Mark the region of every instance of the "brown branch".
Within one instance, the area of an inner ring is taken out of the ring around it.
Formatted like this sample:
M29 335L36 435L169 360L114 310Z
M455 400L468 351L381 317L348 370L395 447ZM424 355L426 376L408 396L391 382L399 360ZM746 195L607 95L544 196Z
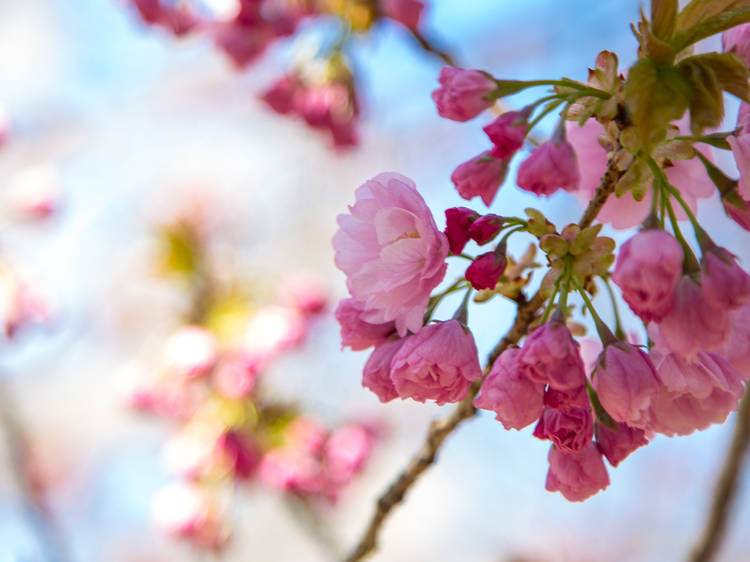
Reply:
M719 549L720 544L725 534L727 521L734 499L740 473L750 445L750 391L746 391L739 408L734 432L721 474L717 482L710 513L702 536L699 543L694 547L690 557L690 562L708 562L713 559Z
M414 29L409 29L409 31L412 36L417 42L423 50L434 55L450 66L457 66L454 57L448 52L438 47L432 42L426 38L424 34L418 30Z
M517 344L527 332L546 299L537 291L531 300L520 297L518 310L512 327L491 352L482 379L473 382L468 394L447 417L432 422L423 445L409 463L377 501L375 512L358 544L344 561L355 562L362 559L376 548L378 534L384 521L396 505L402 502L407 492L422 473L434 463L438 451L443 442L456 428L461 422L474 416L476 412L472 402L478 393L484 378L499 355L510 346ZM590 226L624 172L617 169L614 162L610 162L598 188L578 224L583 228Z

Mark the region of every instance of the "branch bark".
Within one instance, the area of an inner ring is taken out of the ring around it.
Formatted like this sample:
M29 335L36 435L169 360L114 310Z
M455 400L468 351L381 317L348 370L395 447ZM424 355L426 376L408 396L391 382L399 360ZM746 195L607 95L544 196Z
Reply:
M738 409L736 424L732 439L721 474L717 482L710 513L703 533L699 542L694 548L690 557L690 562L708 562L714 559L725 533L727 520L733 504L739 478L750 444L750 392L746 391Z
M522 298L512 327L491 352L484 370L483 377L472 384L468 394L447 417L432 422L430 426L425 440L419 451L379 498L376 504L375 511L362 537L351 553L345 558L345 562L355 562L361 560L376 548L378 535L383 523L394 507L402 502L406 494L422 473L434 463L437 453L443 442L462 422L474 416L476 412L472 402L480 390L482 382L499 355L509 347L518 343L525 334L545 302L545 299L538 290L530 300ZM624 172L617 169L613 162L609 162L607 169L593 197L579 222L581 229L590 226Z

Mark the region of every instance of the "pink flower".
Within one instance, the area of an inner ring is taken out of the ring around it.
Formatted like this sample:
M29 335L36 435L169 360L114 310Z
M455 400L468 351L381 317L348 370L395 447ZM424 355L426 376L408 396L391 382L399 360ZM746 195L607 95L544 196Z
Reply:
M188 483L173 483L161 489L154 498L152 508L155 521L158 527L173 537L187 540L198 547L213 550L219 550L226 542L227 534L223 527L220 510L215 500L196 484Z
M670 312L674 304L674 292L682 276L683 253L680 243L665 231L650 229L641 231L623 244L620 250L612 277L613 281L621 288L624 299L635 313L646 322L660 319Z
M243 353L225 353L212 373L211 377L216 390L222 395L230 398L239 399L250 395L256 386L258 370L262 365Z
M168 370L178 376L190 379L202 377L212 370L218 359L218 341L212 333L199 326L184 326L174 333L165 342L163 352L163 361Z
M374 325L394 321L399 335L404 336L408 329L415 333L422 327L423 317L431 292L443 279L447 266L445 262L448 252L448 243L445 235L438 230L431 213L410 179L395 173L385 173L377 176L358 188L355 193L356 201L348 214L338 216L339 229L333 239L336 266L347 275L347 286L352 296L365 306L361 319Z
M546 408L552 408L559 411L564 412L576 409L589 409L591 406L586 386L582 383L580 386L567 390L561 390L550 387L544 390L543 403Z
M533 433L536 438L551 440L559 451L568 454L577 453L590 444L593 438L593 418L590 409L574 409L563 412L545 408Z
M265 102L275 111L280 114L287 114L292 112L296 107L296 100L304 91L304 86L297 76L288 74L281 77L275 82L260 97Z
M301 344L307 335L308 324L306 319L300 311L291 307L269 305L260 309L251 317L242 336L243 344L243 351L257 363L259 371L261 370L280 353Z
M498 257L494 251L485 253L477 257L468 267L465 272L465 276L475 290L490 289L494 289L498 281L504 272L506 264L504 257Z
M377 345L366 363L363 371L362 386L369 389L376 394L381 402L387 402L397 397L398 394L391 378L391 367L393 358L407 339L397 339L395 340L385 340Z
M605 424L597 422L595 431L597 444L599 449L613 467L615 467L634 451L640 447L648 444L649 440L645 431L641 429L635 428L623 423L618 423L615 429L611 428Z
M391 378L400 397L409 398L422 402L428 399L435 400L438 405L462 400L466 395L472 381L481 377L481 371L478 360L476 346L471 332L457 320L451 320L426 326L414 335L407 338L392 360Z
M740 176L738 186L738 193L743 199L750 199L750 134L746 134L740 133L737 137L731 136L727 137L727 141L730 145Z
M378 324L371 324L362 320L364 304L354 299L349 298L341 300L335 312L335 316L340 325L342 348L349 347L355 351L363 350L386 340L395 330L393 322L389 322Z
M750 24L742 24L731 28L722 33L722 44L724 52L732 52L744 59L746 64L750 65Z
M738 224L742 228L750 232L750 201L742 199L742 202L745 208L738 208L735 204L731 203L724 198L722 198L722 203L728 216Z
M350 424L338 428L331 433L324 446L324 452L326 475L329 481L337 486L345 485L360 471L372 451L373 443L373 438L369 431L360 425Z
M136 7L141 17L146 23L160 25L171 31L178 36L182 36L194 28L198 22L194 15L182 5L175 7L168 5L162 4L160 0L131 0L132 4Z
M561 138L554 138L546 142L534 150L531 154L519 167L517 177L517 183L520 188L538 195L550 195L561 188L567 191L574 191L579 188L580 177L579 168L575 151L563 134Z
M668 435L687 435L696 430L702 430L714 423L723 423L731 411L736 411L739 399L743 395L742 375L719 353L698 352L693 359L686 359L674 353L667 353L656 351L652 355L662 387L652 402L650 417L651 421L649 429Z
M715 306L721 309L727 310L739 308L750 301L750 276L737 263L733 255L724 249L718 247L703 254L702 261L703 273L701 279L701 284L706 298Z
M451 180L454 184L460 196L467 200L469 200L478 195L488 207L492 202L499 188L504 181L508 168L507 162L493 157L490 153L486 151L457 167L451 175Z
M538 327L526 338L518 358L518 371L537 384L548 384L553 388L559 390L571 390L579 388L585 384L585 376L582 362L578 348L568 328L562 323L553 319Z
M631 426L642 428L647 426L649 421L649 409L652 399L659 390L659 383L655 369L647 353L639 348L623 342L618 342L606 346L604 351L600 356L592 381L602 405L615 421L626 423Z
M698 351L709 351L717 349L728 339L730 334L728 314L726 310L714 306L706 297L700 286L691 277L684 275L679 283L675 292L675 302L671 312L664 317L659 324L659 333L665 347L671 351L689 359Z
M744 380L750 379L750 324L747 320L750 310L750 302L742 307L730 313L731 336L720 351L739 372Z
M454 207L445 210L446 224L445 234L449 243L450 253L456 255L461 253L470 238L469 234L469 230L473 222L479 218L479 214L477 212L465 207Z
M474 407L496 412L496 419L501 422L506 429L521 429L527 426L539 418L542 412L542 397L545 385L533 382L518 372L516 361L520 350L516 348L510 348L500 355L482 384L481 393L474 399Z
M503 217L495 214L487 214L474 221L469 228L468 233L470 238L480 245L486 244L495 238L500 231L504 222Z
M494 81L482 72L474 70L459 69L444 65L438 79L441 87L433 91L431 96L437 106L438 114L442 117L457 121L466 121L472 119L491 106L494 102L488 99L488 95L496 89L496 85Z
M249 479L256 471L260 463L262 456L262 451L258 445L251 436L242 434L235 430L230 430L223 433L216 442L216 451L224 465L227 467L236 478L243 480Z
M576 502L583 501L609 486L610 481L601 454L593 442L579 452L572 454L567 454L560 451L553 445L548 455L549 467L545 486L548 491L560 491L567 500Z
M491 150L492 156L505 160L509 160L523 145L528 129L527 114L517 111L512 111L504 113L483 129L495 146Z
M393 20L401 23L408 28L416 30L419 26L420 20L425 6L423 2L419 0L382 0L381 7L385 16Z

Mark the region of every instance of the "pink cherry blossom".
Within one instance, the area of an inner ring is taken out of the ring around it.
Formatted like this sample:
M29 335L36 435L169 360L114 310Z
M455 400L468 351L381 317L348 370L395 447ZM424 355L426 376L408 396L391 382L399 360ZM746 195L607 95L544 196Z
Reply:
M421 17L425 7L424 3L419 0L382 0L381 5L384 15L389 18L402 24L407 28L416 30L419 26Z
M655 369L647 353L637 347L622 342L618 342L606 346L598 361L592 381L602 405L615 421L626 423L631 426L642 428L649 424L649 409L652 399L659 390L659 383Z
M241 480L247 480L253 475L259 466L262 456L262 451L251 435L246 435L234 430L230 430L223 433L216 442L216 449L221 461L231 472L235 477Z
M596 436L596 441L599 449L613 467L615 467L633 452L640 447L648 444L649 441L647 432L642 429L635 428L623 423L618 423L615 430L602 423L597 423L595 432Z
M508 166L507 162L496 158L486 151L457 167L451 175L451 180L454 184L460 196L467 200L479 196L486 206L490 206L504 180L507 173Z
M730 319L731 335L720 351L738 371L742 377L746 381L750 379L750 324L747 320L750 313L750 302L742 307L730 313Z
M244 68L263 54L277 35L273 26L262 20L258 20L251 25L238 20L214 21L208 26L208 31L212 38L215 45L224 52L238 69Z
M568 390L561 390L549 387L544 391L543 403L546 408L552 408L564 412L576 409L588 409L591 407L587 389L585 383Z
M398 394L391 378L391 367L393 358L406 340L404 339L389 339L377 344L364 367L362 382L363 387L367 388L377 395L381 402L387 402L397 397Z
M216 501L205 491L195 484L189 483L173 483L162 488L154 498L152 506L153 514L157 526L173 537L186 540L198 547L210 550L219 550L224 544L228 536L222 522L221 513Z
M163 361L168 370L178 376L186 378L197 378L205 375L212 370L218 359L218 340L211 332L199 326L184 326L174 333L165 341L163 352Z
M573 409L563 412L552 409L545 409L542 414L534 431L533 435L540 439L547 439L553 442L556 448L561 452L568 454L577 453L591 443L593 436L593 417L590 409Z
M470 238L469 234L469 230L473 222L479 218L479 214L477 212L465 207L454 207L445 210L446 224L445 234L449 243L450 253L456 255L461 253Z
M714 250L705 252L702 258L703 273L701 277L701 284L706 298L716 307L727 310L739 308L750 301L750 276L737 263L734 256L723 248L715 248Z
M534 382L540 384L549 384L552 388L560 390L571 390L581 387L585 382L585 376L582 362L578 348L568 328L562 323L554 319L538 327L526 338L518 358L518 368L521 373Z
M223 353L218 364L212 373L211 378L217 391L224 396L237 399L249 396L255 388L258 376L258 369L264 365L242 352Z
M335 312L335 316L340 325L342 348L349 347L355 351L363 350L386 340L388 336L396 330L393 322L374 324L368 323L361 319L365 309L363 303L351 298L341 300Z
M395 173L385 173L377 176L358 188L355 193L356 201L348 214L338 216L339 229L333 239L336 266L347 275L347 286L352 296L365 306L360 319L370 323L377 324L394 321L399 335L405 335L407 331L417 332L422 326L424 314L431 292L443 279L447 266L445 262L448 252L448 243L444 234L437 229L432 214L410 179Z
M477 351L473 336L463 324L455 319L426 326L414 335L409 336L393 358L392 363L391 378L400 397L410 398L423 403L426 399L434 400L438 405L459 401L465 397L472 381L481 377L481 369L478 362Z
M487 214L474 221L469 228L468 233L470 238L480 245L486 244L495 238L500 231L504 222L503 217L495 214Z
M724 52L733 52L742 58L750 66L750 24L745 23L731 28L722 33L722 46Z
M539 418L542 412L542 397L545 385L532 382L518 371L516 362L520 350L516 348L510 348L500 355L482 384L481 393L474 399L474 406L481 409L490 410L496 412L496 419L501 422L506 429L521 429L527 426Z
M545 486L548 491L560 491L567 500L575 502L584 501L598 492L607 488L610 482L609 477L600 452L593 442L575 454L567 454L559 450L553 444L548 455L549 467Z
M509 160L523 145L528 129L527 114L517 111L512 111L504 113L483 129L494 145L490 152L494 157L505 160Z
M439 79L440 87L432 92L431 96L437 106L438 114L442 117L457 121L466 121L472 119L491 106L494 102L487 99L488 95L495 90L496 86L495 82L485 74L477 70L468 70L444 66L440 72Z
M659 323L659 334L664 346L671 351L689 359L699 351L709 351L717 349L725 343L730 334L728 314L726 310L714 306L706 297L700 286L690 276L684 275L680 281L675 291L675 300L673 308Z
M501 276L504 272L506 264L504 257L498 257L494 251L482 254L474 259L474 261L466 268L465 276L475 290L489 289L494 289Z
M287 114L295 110L298 97L304 94L304 86L297 76L292 74L288 74L281 77L275 82L261 95L261 99L265 102L275 111L280 114Z
M531 154L519 167L516 181L519 187L534 194L548 196L560 189L568 191L574 191L579 188L580 178L579 167L575 151L572 146L564 137L560 138L553 138L535 149Z
M676 239L664 231L653 229L649 229L638 233L623 244L620 250L612 276L613 281L621 288L624 299L633 311L646 322L660 319L670 312L674 304L674 292L682 275L683 251Z
M281 352L288 350L302 343L307 335L308 323L304 315L296 308L274 305L268 305L258 310L249 320L242 337L242 350L257 363L260 371Z
M373 444L373 436L367 429L360 425L354 424L348 424L334 430L327 439L324 447L325 469L328 480L339 486L347 483L362 469L372 450Z
M723 198L722 199L722 203L728 216L742 228L750 232L750 201L742 199L742 202L745 208L740 208Z

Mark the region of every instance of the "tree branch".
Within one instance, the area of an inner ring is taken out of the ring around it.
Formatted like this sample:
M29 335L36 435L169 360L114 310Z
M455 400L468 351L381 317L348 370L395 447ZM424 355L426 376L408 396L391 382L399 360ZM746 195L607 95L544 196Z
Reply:
M456 428L461 422L474 416L476 412L472 402L480 390L482 382L499 355L509 347L518 343L528 330L546 300L538 290L530 300L520 299L518 310L512 327L491 352L484 370L483 377L472 384L468 394L447 417L432 422L423 445L407 466L379 498L373 515L365 531L358 544L344 561L355 562L362 559L376 548L378 534L384 521L396 505L402 502L405 495L421 474L434 463L437 453L443 442ZM578 224L583 228L590 226L624 172L617 169L614 163L610 161L601 182Z
M723 469L716 486L711 510L702 536L698 544L694 548L690 557L690 562L708 562L713 559L717 552L725 533L728 516L732 506L743 462L747 456L747 451L750 444L750 392L746 391L739 408L733 437L725 460Z

